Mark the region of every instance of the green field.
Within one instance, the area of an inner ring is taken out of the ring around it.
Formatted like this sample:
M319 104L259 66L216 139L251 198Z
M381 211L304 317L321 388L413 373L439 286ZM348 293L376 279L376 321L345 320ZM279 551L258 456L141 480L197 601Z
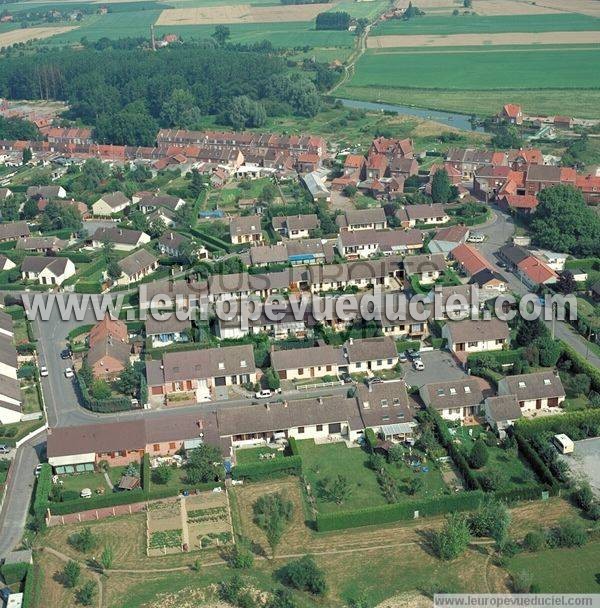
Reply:
M464 15L458 16L432 16L426 15L418 19L402 20L388 20L379 24L372 30L371 35L375 36L386 35L410 35L429 34L444 35L474 33L543 32L562 31L587 31L600 29L600 19L595 18L575 13L565 13L561 14L523 15L489 16Z

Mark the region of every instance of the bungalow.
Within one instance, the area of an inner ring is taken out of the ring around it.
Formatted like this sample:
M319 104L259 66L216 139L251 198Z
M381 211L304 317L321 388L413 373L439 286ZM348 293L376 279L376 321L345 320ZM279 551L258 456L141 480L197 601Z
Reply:
M419 230L372 230L350 231L344 228L340 230L337 241L337 248L340 255L348 259L368 258L380 254L388 255L392 254L409 253L422 249L424 234Z
M534 256L530 255L517 264L517 274L521 279L529 288L534 289L542 285L553 284L557 282L559 275L546 264Z
M480 411L484 396L479 378L470 377L451 381L437 383L425 384L418 391L425 406L435 409L445 420L461 421L477 415Z
M190 242L188 238L176 232L169 231L162 234L158 240L157 245L161 254L175 257L179 257L182 251L182 248Z
M95 216L104 217L108 217L121 212L131 205L131 201L122 191L117 191L117 192L105 194L92 205L92 211Z
M138 204L141 211L145 214L151 213L162 207L163 207L173 212L180 210L185 205L185 201L181 198L177 196L164 194L165 195L157 194L149 196L144 196L140 199Z
M110 334L94 341L87 354L86 359L92 370L94 378L109 380L115 379L130 363L131 345L126 341L122 341L111 336Z
M282 271L259 274L235 273L224 275L211 275L208 280L208 287L211 301L216 302L250 297L265 298L270 295L288 290L295 279L298 273L290 269Z
M58 257L26 256L21 265L21 275L24 280L28 280L35 281L43 285L60 285L67 279L75 275L76 271L75 265L69 258L63 257Z
M467 244L460 244L450 252L450 258L456 262L459 270L467 276L471 276L487 268L491 268L490 262L475 248Z
M335 257L334 248L334 242L321 239L297 239L286 242L287 254L287 261L294 266L299 265L306 265L322 263L329 264L333 262Z
M68 241L62 240L55 236L32 236L28 237L20 237L17 241L15 248L17 250L42 253L55 253L59 252L68 246Z
M510 331L507 323L496 318L486 320L474 320L468 319L460 321L448 321L442 328L442 337L446 339L448 349L456 355L460 356L468 353L500 350L509 343Z
M13 343L13 337L12 337L3 333L0 336L0 375L17 380L18 361L16 349ZM12 329L12 323L11 325L11 331Z
M443 254L446 256L459 245L466 242L470 231L466 226L460 225L455 225L438 230L430 241L428 247L430 252L434 254L439 253Z
M415 276L419 283L424 284L432 284L441 276L446 269L446 261L443 254L423 254L404 258L404 270L407 277Z
M249 216L243 216L231 219L229 227L231 241L233 244L258 243L263 243L264 240L262 231L260 215L251 215Z
M387 222L384 209L381 207L375 207L362 210L346 210L343 214L336 216L336 222L340 228L344 228L349 231L364 230L381 230L387 228Z
M158 268L159 264L158 258L145 249L141 249L118 261L118 265L123 274L115 281L119 285L125 285L139 281L153 272Z
M278 243L274 245L259 245L251 247L248 253L250 260L252 266L265 266L271 264L283 264L288 262L288 249L285 243Z
M61 186L56 186L51 185L47 186L29 186L26 191L26 196L31 199L43 199L50 200L56 198L64 199L67 195L66 190Z
M501 396L486 397L484 405L485 420L495 432L497 432L500 438L504 438L506 434L506 430L514 424L522 415L517 399L514 395L501 395Z
M339 366L344 364L341 349L328 345L321 345L312 347L271 351L271 365L282 380L300 380L330 376L334 377L338 375Z
M498 381L498 395L514 395L523 414L534 413L539 410L554 411L562 404L566 396L564 388L558 374L552 371L544 371L535 373L507 376Z
M139 292L140 308L146 310L153 308L159 309L164 308L172 308L177 305L182 308L187 308L195 305L200 306L203 300L208 301L208 283L205 281L198 282L184 279L176 280L170 279L157 280L147 283L142 283L139 288Z
M274 231L284 237L291 239L309 238L311 231L317 230L320 226L320 222L316 214L304 214L306 215L286 216L277 216L273 217L272 224Z
M177 352L164 353L161 360L146 361L146 371L151 401L162 403L166 399L167 403L182 405L206 401L216 397L215 388L234 385L253 384L257 381L257 372L252 345L233 346Z
M175 313L168 314L168 318L164 319L156 318L152 315L147 318L145 324L145 329L146 337L152 342L152 348L167 346L173 343L177 343L188 342L190 338L191 322L189 318L183 319L179 319Z
M469 284L478 286L481 295L486 299L500 295L508 290L508 283L505 277L491 268L485 268L474 274L469 280Z
M425 303L433 306L437 302L437 309L434 308L434 315L437 320L441 315L445 318L462 319L477 315L482 305L479 301L479 295L472 285L457 285L455 286L437 286L426 295L425 299Z
M362 339L354 339L350 338L342 347L342 362L339 368L341 372L353 373L370 372L376 372L382 370L389 370L398 364L398 356L395 340L391 337L385 336Z
M30 229L25 221L5 223L0 224L0 242L15 241L19 238L30 236Z
M406 228L413 227L418 223L427 224L445 224L450 220L450 216L446 212L442 204L419 204L403 206L396 211L396 216L402 227Z
M99 227L92 237L92 247L95 249L101 249L106 242L112 243L116 251L131 251L151 241L151 237L143 231L120 228L116 227Z

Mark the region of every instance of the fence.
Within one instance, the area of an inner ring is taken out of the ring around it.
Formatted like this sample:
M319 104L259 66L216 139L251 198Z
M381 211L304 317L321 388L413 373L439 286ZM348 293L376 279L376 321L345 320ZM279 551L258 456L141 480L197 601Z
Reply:
M296 390L301 391L311 390L325 387L329 387L340 386L344 383L340 380L335 381L311 384L299 385L296 386Z

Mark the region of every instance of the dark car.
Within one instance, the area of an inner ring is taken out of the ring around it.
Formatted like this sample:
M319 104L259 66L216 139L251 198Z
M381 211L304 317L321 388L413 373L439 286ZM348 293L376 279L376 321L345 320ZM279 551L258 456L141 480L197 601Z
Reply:
M500 268L504 269L507 268L507 264L501 260L497 262L497 266Z
M367 385L375 384L378 383L382 383L383 381L380 377L374 376L366 379Z
M409 360L412 362L416 360L421 358L420 352L416 350L412 349L406 351L406 354Z
M67 359L71 358L72 354L72 352L70 348L66 348L60 352L61 359Z
M340 374L340 379L346 384L352 383L353 381L352 377L347 372L343 372L345 373Z

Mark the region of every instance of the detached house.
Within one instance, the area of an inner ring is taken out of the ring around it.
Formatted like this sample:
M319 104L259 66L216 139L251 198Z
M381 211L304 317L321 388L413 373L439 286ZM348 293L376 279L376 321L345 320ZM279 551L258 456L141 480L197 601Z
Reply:
M109 217L124 210L131 205L131 201L121 190L113 193L105 194L92 205L92 211L95 216L104 217Z
M67 195L66 190L61 186L56 186L51 185L47 186L31 186L26 189L26 197L33 199L44 199L48 200L56 198L64 199Z
M91 328L88 339L89 350L87 356L87 362L91 367L95 378L114 379L129 363L131 351L127 327L124 322L110 317L110 315L105 315L102 320Z
M444 224L450 221L450 217L446 212L442 204L420 204L416 205L409 205L402 207L396 211L396 216L400 222L402 227L407 228L414 227L417 223L428 224Z
M231 221L229 226L231 242L235 244L258 243L262 244L264 240L262 230L260 216L255 215L233 218Z
M21 265L22 279L35 281L43 285L60 285L67 279L75 275L76 271L75 266L69 258L63 257L56 257L26 256Z
M156 257L145 249L141 249L118 261L118 265L122 272L122 276L117 279L116 283L120 285L125 285L139 281L153 272L158 268L159 263Z
M425 384L419 389L419 393L425 405L434 409L446 420L459 421L475 416L479 413L484 397L480 380L474 376L462 379L437 383Z
M458 356L474 352L501 350L509 342L510 330L507 323L496 318L488 320L475 320L467 319L460 321L449 321L442 327L442 337L446 339L448 349Z
M429 249L431 253L441 253L446 256L459 245L465 242L469 235L469 230L467 227L460 225L455 225L438 230L428 244Z
M468 276L472 276L485 269L492 268L490 263L476 248L464 243L459 245L450 252L450 258L455 261L458 268L461 272Z
M33 236L29 237L20 237L17 241L15 249L18 250L42 253L55 253L59 252L68 246L68 241L62 240L54 236Z
M144 244L149 243L151 239L149 235L142 231L125 229L116 227L101 227L97 229L92 237L92 247L99 250L105 242L113 243L115 250L120 251L132 251Z
M337 216L336 222L340 228L344 228L349 231L364 230L381 230L387 228L387 221L383 207L375 207L362 210L347 210L342 214Z
M185 205L185 201L179 197L171 195L167 195L155 194L157 195L143 196L139 201L139 207L143 214L147 214L151 213L161 208L174 212L180 210Z
M319 220L316 214L304 214L306 215L286 216L279 216L273 217L272 224L274 231L284 237L291 239L309 238L311 231L317 230L320 226Z
M523 122L523 114L521 105L513 104L509 103L504 105L501 111L497 117L502 121L507 122L510 124L521 125Z
M558 374L552 371L545 371L533 373L502 377L498 384L498 395L515 395L521 412L530 414L542 409L546 410L560 407L565 399L565 390Z

